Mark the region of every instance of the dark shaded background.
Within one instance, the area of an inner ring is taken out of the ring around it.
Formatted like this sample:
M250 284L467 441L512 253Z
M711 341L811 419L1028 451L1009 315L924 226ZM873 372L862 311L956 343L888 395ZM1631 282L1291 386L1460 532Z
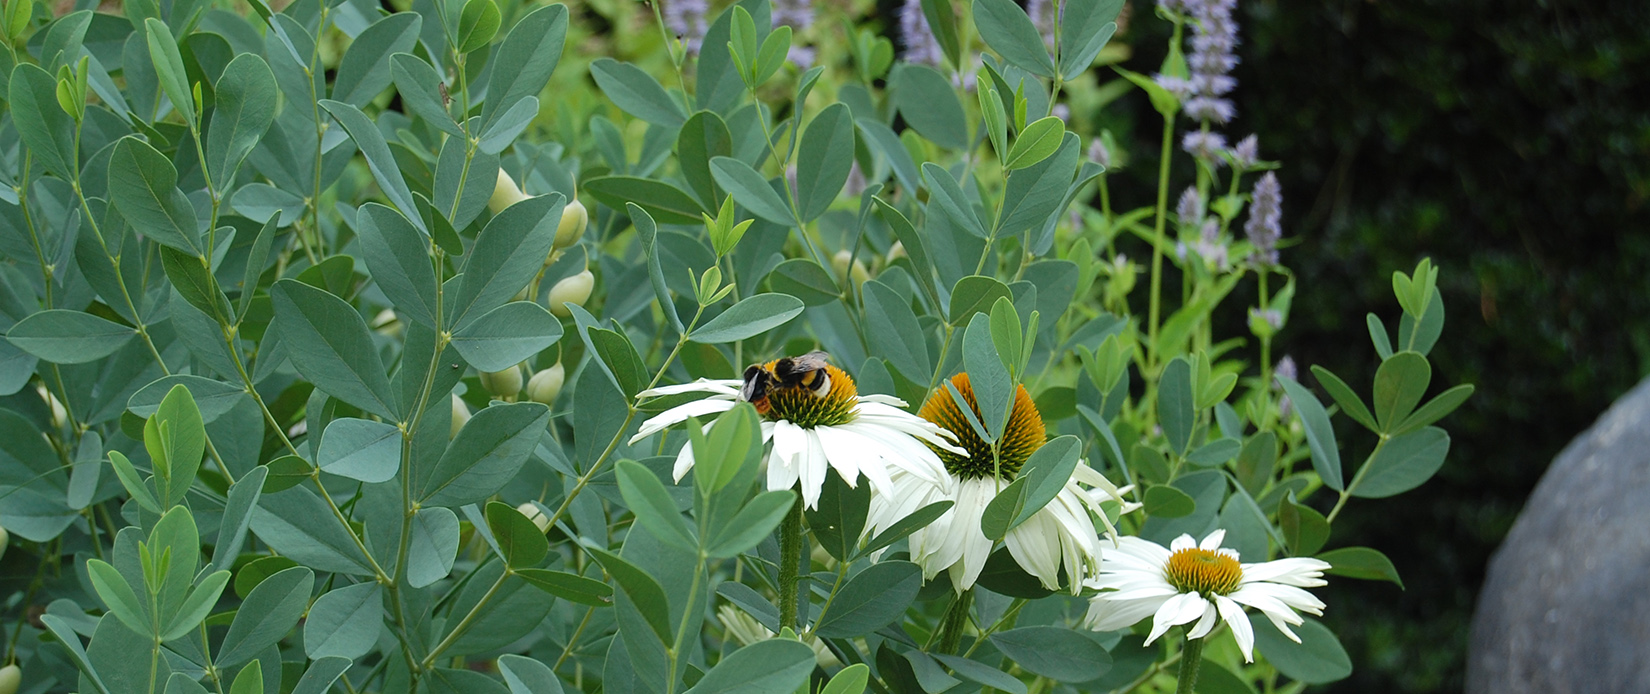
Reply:
M1320 592L1330 606L1325 620L1343 640L1357 667L1352 678L1323 689L1338 692L1446 692L1462 690L1470 619L1487 562L1552 457L1645 373L1650 362L1650 238L1645 231L1650 179L1650 4L1639 0L1508 2L1485 0L1340 0L1328 2L1244 2L1238 8L1243 42L1232 137L1258 133L1264 158L1284 163L1285 237L1299 241L1282 255L1301 280L1293 314L1280 343L1305 367L1320 363L1365 391L1377 362L1362 319L1371 310L1392 321L1398 313L1389 277L1429 255L1439 267L1449 321L1434 353L1434 393L1457 382L1477 383L1476 397L1444 422L1455 443L1439 477L1415 491L1387 500L1355 500L1337 521L1331 546L1367 545L1387 552L1408 586L1339 580ZM1145 200L1155 188L1156 115L1139 104L1110 109L1136 158L1122 200ZM1163 57L1164 22L1136 21L1127 38L1136 47L1130 68L1152 73ZM1346 427L1349 459L1362 460L1374 442ZM1136 17L1151 13L1151 5L1134 0Z

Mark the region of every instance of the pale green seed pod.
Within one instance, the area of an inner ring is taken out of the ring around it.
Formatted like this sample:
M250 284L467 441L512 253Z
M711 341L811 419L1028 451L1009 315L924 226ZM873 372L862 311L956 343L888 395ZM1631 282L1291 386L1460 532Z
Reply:
M450 438L456 438L463 426L468 422L471 417L470 409L456 393L451 396L452 408L452 420L450 434Z
M495 372L481 372L478 377L482 385L489 393L502 398L513 397L520 393L523 383L522 369L518 366L513 366L504 370Z
M0 668L0 694L15 694L19 691L21 680L21 671L18 665L13 664Z
M527 388L528 396L532 401L547 405L552 404L564 386L565 380L565 367L559 362L554 365L534 374L528 382Z
M491 213L496 215L510 206L527 198L511 177L501 168L498 172L494 190L488 202L488 208Z
M554 243L554 248L558 249L573 245L582 237L588 225L588 211L577 199L568 202L563 211Z
M571 312L564 304L570 303L582 307L593 291L594 279L592 271L586 270L578 274L560 280L550 290L548 298L548 308L552 314L563 318L571 316Z

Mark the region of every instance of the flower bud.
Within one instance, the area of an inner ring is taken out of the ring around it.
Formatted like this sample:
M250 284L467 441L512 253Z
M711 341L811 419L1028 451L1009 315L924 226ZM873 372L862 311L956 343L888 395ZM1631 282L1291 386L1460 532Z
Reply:
M527 387L528 396L532 401L547 405L551 405L562 389L565 382L565 367L559 362L554 365L536 373L529 379Z
M400 337L405 328L400 321L398 316L393 309L385 309L375 315L370 325L372 329L382 335L393 338Z
M870 277L864 263L853 259L852 251L842 250L834 255L831 262L834 276L840 279L846 275L853 281L856 286L863 284Z
M515 181L501 168L498 172L494 190L488 202L488 208L490 212L496 215L510 206L528 198L517 185Z
M563 211L554 242L554 248L558 249L573 245L582 237L587 227L589 217L586 209L579 200L575 199L568 202Z
M21 671L18 665L12 664L0 669L0 694L16 694L20 687L21 677Z
M886 256L888 262L891 263L898 259L908 257L902 242L896 240L889 250Z
M513 397L521 391L523 380L522 372L520 366L512 366L507 369L495 372L480 372L479 379L482 385L491 394L501 397Z
M452 417L450 434L450 438L456 438L463 426L468 422L471 417L470 409L456 393L451 396L452 408Z
M559 280L551 289L548 298L548 308L553 315L564 318L571 316L571 311L564 304L569 303L580 306L590 297L594 283L594 277L592 271L586 270L579 274Z
M530 501L523 503L517 507L517 511L533 522L536 527L542 532L547 532L550 526L550 520L536 504Z

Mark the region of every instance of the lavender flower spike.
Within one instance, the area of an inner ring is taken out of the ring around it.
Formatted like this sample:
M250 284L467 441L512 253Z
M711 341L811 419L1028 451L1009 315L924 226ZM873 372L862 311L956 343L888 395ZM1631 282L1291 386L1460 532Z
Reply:
M1182 149L1188 153L1209 164L1216 167L1223 165L1225 161L1219 156L1227 149L1227 141L1221 133L1197 131L1186 132L1182 140Z
M944 57L937 40L934 36L923 12L921 0L904 0L899 19L903 46L901 57L908 62L938 66L942 64Z
M1230 151L1234 166L1240 169L1251 169L1259 162L1258 145L1258 140L1256 135L1251 134L1238 142Z
M1255 185L1252 191L1252 201L1244 230L1246 235L1255 248L1254 261L1259 265L1265 266L1276 265L1278 261L1276 245L1281 236L1281 209L1282 199L1281 186L1274 172L1266 172Z

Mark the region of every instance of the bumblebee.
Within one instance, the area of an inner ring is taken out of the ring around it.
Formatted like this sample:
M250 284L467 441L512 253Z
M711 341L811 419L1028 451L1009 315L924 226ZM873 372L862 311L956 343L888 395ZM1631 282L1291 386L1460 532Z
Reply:
M760 414L767 415L769 408L768 396L773 392L791 388L800 388L819 398L825 398L831 391L831 379L826 369L829 355L821 351L816 351L795 357L786 357L762 364L752 364L745 370L740 395L742 399L752 403Z

